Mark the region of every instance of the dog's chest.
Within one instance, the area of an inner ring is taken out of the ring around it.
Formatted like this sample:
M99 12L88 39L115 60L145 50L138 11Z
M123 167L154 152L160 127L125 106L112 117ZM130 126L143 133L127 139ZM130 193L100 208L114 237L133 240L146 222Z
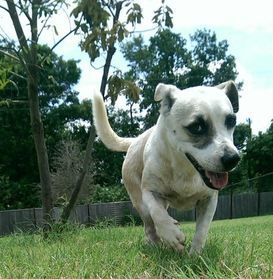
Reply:
M201 178L197 175L186 180L184 177L174 177L166 183L170 186L166 187L164 193L162 193L163 198L166 199L171 207L178 208L182 210L189 210L195 207L197 201L206 199L213 194L211 190L205 186Z

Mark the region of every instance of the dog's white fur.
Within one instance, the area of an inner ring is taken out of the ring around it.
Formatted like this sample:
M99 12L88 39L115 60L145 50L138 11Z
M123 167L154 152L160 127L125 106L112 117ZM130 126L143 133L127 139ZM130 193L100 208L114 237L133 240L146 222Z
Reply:
M118 151L128 151L122 169L123 181L134 205L143 220L147 237L153 244L162 241L169 246L179 251L184 250L185 236L179 229L178 222L168 214L166 207L170 206L184 210L196 209L196 232L192 242L190 253L200 252L205 243L208 231L216 209L218 197L218 191L207 187L199 173L188 159L185 154L191 154L204 169L213 172L221 172L225 171L220 159L226 151L238 153L233 143L233 128L226 129L225 117L238 111L238 92L233 82L229 81L216 87L207 87L203 86L180 90L173 85L159 84L156 89L154 99L161 102L161 112L156 125L136 138L120 138L110 127L102 97L98 92L93 94L93 114L98 136L108 148ZM196 147L186 128L201 115L210 121L214 131L210 141L206 144L200 145Z

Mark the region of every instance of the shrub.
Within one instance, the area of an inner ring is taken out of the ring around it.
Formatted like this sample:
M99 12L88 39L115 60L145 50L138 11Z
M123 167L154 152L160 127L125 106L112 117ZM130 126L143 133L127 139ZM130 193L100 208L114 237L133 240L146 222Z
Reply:
M32 184L20 183L12 181L6 176L0 176L0 210L12 209L37 207L40 206L40 188L37 184L33 183Z
M70 197L80 173L83 165L84 156L83 151L81 151L79 142L72 140L63 140L59 145L55 152L52 163L53 169L51 173L52 184L52 188L54 204L59 205L65 203ZM84 203L88 201L89 196L91 196L93 192L93 187L92 166L90 166L85 176L78 198L77 203Z
M126 201L130 200L127 192L125 187L122 185L118 185L110 187L106 186L101 186L97 185L95 189L94 193L91 199L92 204L93 203L104 202L111 202Z

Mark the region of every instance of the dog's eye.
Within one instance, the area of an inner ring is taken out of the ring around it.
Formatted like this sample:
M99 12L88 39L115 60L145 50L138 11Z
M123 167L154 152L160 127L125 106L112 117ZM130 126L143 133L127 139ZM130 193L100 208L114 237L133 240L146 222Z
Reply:
M236 123L236 115L232 114L228 114L230 115L227 115L225 120L225 124L227 128L227 129L231 129L235 127Z
M202 135L206 134L208 130L208 126L207 124L203 119L199 119L199 120L193 123L186 127L191 134L196 135Z

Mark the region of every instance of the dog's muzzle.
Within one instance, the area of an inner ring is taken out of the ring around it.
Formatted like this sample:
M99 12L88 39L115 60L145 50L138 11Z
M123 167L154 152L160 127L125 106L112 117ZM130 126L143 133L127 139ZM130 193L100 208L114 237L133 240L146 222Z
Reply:
M193 156L187 153L186 154L186 155L188 159L199 173L201 176L205 184L210 188L214 190L220 190L224 188L227 185L228 181L228 172L219 172L219 173L206 170L200 166Z

